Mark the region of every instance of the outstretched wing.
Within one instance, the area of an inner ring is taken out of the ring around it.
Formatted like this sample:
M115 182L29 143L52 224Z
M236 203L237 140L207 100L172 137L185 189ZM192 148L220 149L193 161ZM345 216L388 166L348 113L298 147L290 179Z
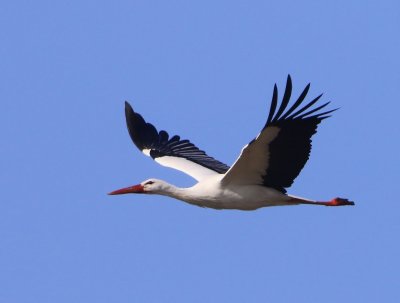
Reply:
M146 122L141 115L135 112L127 101L125 104L125 112L127 125L130 136L135 145L146 155L152 158L161 165L173 168L182 171L199 181L209 176L217 174L224 174L230 167L220 162L209 156L188 140L181 140L179 136L173 136L169 139L169 134L163 130L159 131L151 124Z
M278 109L278 96L277 87L275 83L270 110L266 124L258 136L242 149L240 156L226 174L222 180L223 184L258 184L273 188L285 193L287 188L291 186L294 180L299 174L309 157L311 146L311 136L316 133L317 125L324 119L328 117L333 110L323 112L319 111L330 103L328 102L312 109L310 109L320 98L322 94L300 108L310 88L310 84L308 84L293 105L288 106L292 90L292 83L290 75L288 75L285 92L281 103Z

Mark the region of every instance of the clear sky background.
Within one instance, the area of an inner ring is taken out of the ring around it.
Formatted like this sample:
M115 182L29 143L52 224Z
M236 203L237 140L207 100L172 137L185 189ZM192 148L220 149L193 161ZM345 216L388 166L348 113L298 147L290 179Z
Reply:
M283 1L2 1L0 5L0 154L0 302L261 302L400 302L400 234L399 165L400 5L398 1ZM189 139L212 156L228 164L235 160L243 146L256 135L265 122L275 81L282 95L288 73L293 77L294 95L298 95L307 83L311 82L310 98L324 92L323 100L341 109L323 123L315 137L310 160L289 192L296 195L322 200L340 196L354 200L357 206L334 208L306 206L267 208L249 212L202 209L166 197L125 195L109 197L106 192L156 177L180 186L188 186L195 183L190 177L160 166L141 154L131 142L125 126L124 101L129 100L135 109L159 128Z

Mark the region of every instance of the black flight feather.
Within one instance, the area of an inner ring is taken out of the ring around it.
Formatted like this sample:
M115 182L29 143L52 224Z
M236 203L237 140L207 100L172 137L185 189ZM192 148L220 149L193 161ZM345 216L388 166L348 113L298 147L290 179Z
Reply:
M278 93L275 85L271 105L271 110L268 117L267 123L263 129L274 126L280 129L278 134L275 139L270 142L269 147L270 158L268 166L263 176L263 185L274 188L286 194L286 188L290 187L295 179L303 168L309 157L311 149L311 137L316 133L318 124L324 119L328 117L327 115L336 109L310 115L320 110L329 104L329 102L308 111L307 110L317 102L321 98L322 94L317 97L299 109L298 108L304 100L310 88L310 84L308 84L293 105L287 109L292 88L292 84L290 76L288 76L286 87L283 99L277 113L274 113L278 103L277 98Z
M146 122L141 115L135 112L134 111L128 102L125 102L125 112L127 125L130 136L133 142L141 151L145 149L150 150L150 156L154 159L158 157L168 156L184 158L198 164L222 174L226 172L229 168L227 165L209 156L203 151L198 148L188 140L181 140L179 136L175 135L169 139L169 135L166 131L162 130L159 133L156 128L151 124Z

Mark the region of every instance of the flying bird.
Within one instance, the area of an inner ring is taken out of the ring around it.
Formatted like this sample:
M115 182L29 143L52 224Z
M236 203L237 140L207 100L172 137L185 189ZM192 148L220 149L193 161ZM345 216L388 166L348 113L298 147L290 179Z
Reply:
M278 89L275 83L268 117L265 125L255 139L245 146L237 159L231 167L209 156L188 140L183 140L177 135L171 137L165 130L158 131L152 124L145 121L141 115L134 111L129 103L125 101L125 111L127 127L132 141L143 153L162 165L179 170L194 178L197 182L194 186L187 188L180 188L158 179L148 179L139 184L112 191L108 195L114 195L134 193L163 195L178 199L197 206L218 209L254 210L262 207L307 204L313 205L334 206L355 205L352 201L342 198L337 198L327 201L317 201L298 197L287 194L287 190L292 184L308 160L311 149L311 138L316 132L318 124L323 120L329 117L334 110L322 111L330 102L314 107L322 94L306 104L303 103L310 88L309 83L294 103L289 106L292 90L292 82L289 74L282 100L278 105Z

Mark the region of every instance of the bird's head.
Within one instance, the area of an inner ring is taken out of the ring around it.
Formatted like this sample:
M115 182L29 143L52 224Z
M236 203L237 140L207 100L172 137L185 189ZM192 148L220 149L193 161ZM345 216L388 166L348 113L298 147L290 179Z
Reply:
M156 179L148 179L139 184L127 187L110 192L109 195L116 195L134 193L156 194L157 194L164 191L168 185L166 182Z

